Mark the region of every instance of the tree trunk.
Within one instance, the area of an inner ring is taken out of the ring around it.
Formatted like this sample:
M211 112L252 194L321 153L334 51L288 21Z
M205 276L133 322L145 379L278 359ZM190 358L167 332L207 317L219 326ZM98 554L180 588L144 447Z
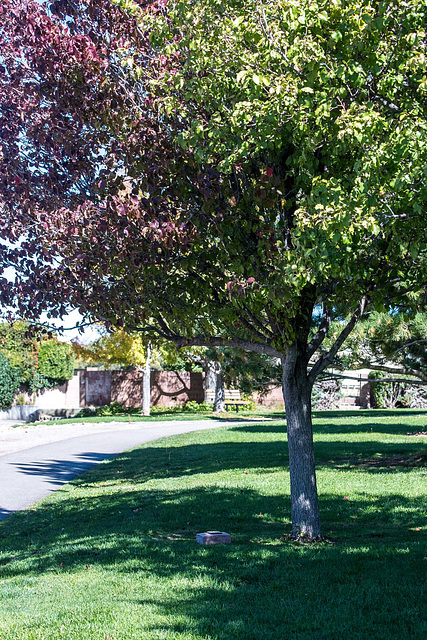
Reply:
M151 344L147 344L147 348L146 361L143 374L143 382L142 405L142 412L141 412L143 416L150 416L151 396Z
M210 360L206 362L205 369L205 403L207 400L207 391L215 391L214 402L214 412L223 412L225 409L225 394L224 381L221 363L217 361Z
M283 362L283 390L285 405L288 441L291 493L292 537L296 539L321 540L319 511L315 469L311 408L311 386L307 374L307 361L304 354L298 353L298 346L289 349Z
M204 398L205 402L208 402L208 391L214 391L216 387L216 378L217 380L216 371L216 362L210 360L206 360L204 368L205 373L204 390L205 391Z
M224 380L222 368L220 363L216 361L215 365L216 375L215 387L215 391L214 412L219 413L225 411L225 395Z

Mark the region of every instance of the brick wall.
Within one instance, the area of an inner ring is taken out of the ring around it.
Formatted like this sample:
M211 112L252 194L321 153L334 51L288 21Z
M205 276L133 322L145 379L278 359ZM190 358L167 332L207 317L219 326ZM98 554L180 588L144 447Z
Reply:
M264 394L260 394L258 393L254 394L255 402L260 405L269 409L280 409L284 408L284 403L282 390L281 386L276 386L271 388Z
M102 371L98 370L94 371L90 370L80 371L80 406L100 406L110 404L111 400L111 393L112 371Z
M142 387L143 373L138 371L102 371L80 370L80 406L99 406L116 402L121 402L128 407L141 406L142 400ZM152 371L151 376L151 406L161 405L166 406L181 405L190 400L198 402L204 402L203 373Z
M141 406L142 402L142 390L143 374L139 371L111 371L111 402L122 402L125 407Z

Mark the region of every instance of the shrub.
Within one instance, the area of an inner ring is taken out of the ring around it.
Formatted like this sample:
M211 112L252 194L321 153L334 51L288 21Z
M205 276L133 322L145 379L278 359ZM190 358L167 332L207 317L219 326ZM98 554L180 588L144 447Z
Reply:
M37 371L34 374L28 384L28 387L32 393L33 392L37 393L39 391L43 389L49 389L53 388L58 385L58 381L54 379L49 378Z
M213 404L204 402L203 403L199 403L195 401L189 401L184 405L183 409L185 412L198 413L205 412L209 412L213 411Z
M337 408L339 399L341 395L341 384L338 379L323 380L321 379L315 382L312 393L312 408L316 410L328 410Z
M19 387L20 381L20 372L16 369L12 367L8 359L0 352L0 409L8 409L12 404Z
M408 385L405 390L403 401L404 406L411 408L427 408L427 388L416 385Z
M242 399L246 401L249 404L246 404L244 408L247 410L253 411L257 409L257 404L254 399L252 395L253 394L242 394Z
M48 380L53 381L57 384L63 383L73 377L74 367L74 358L72 345L53 339L40 342L38 357L38 373Z
M75 417L78 418L88 417L92 417L96 415L96 410L89 407L84 407L77 413Z
M373 371L369 373L371 396L371 403L374 408L394 408L396 407L427 408L427 390L417 385L412 384L410 378L406 383L401 380L384 382L380 380L386 377L381 371ZM393 376L387 375L388 379Z
M0 323L0 351L9 361L12 367L20 373L20 381L25 384L30 382L36 370L37 364L37 355L38 349L36 337L29 332L29 327L27 323L22 321L18 321L13 324L7 323Z
M100 416L110 416L127 413L134 412L130 410L128 411L125 409L123 403L117 402L114 401L108 405L106 405L96 408L93 415Z
M152 415L158 415L183 412L182 411L183 409L181 405L168 406L158 405L159 406L155 406L151 407L150 411Z

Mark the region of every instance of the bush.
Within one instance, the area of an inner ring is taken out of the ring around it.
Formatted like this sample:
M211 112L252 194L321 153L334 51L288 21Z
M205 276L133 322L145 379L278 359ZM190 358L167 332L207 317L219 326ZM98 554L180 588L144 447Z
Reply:
M150 412L153 415L158 415L174 413L178 413L183 411L183 407L180 405L169 406L157 405L159 406L155 406L151 407Z
M39 372L37 370L27 385L31 392L37 392L43 389L49 389L53 388L58 385L58 381L54 379L48 378Z
M245 410L254 411L257 409L257 404L254 399L252 395L253 394L242 394L242 399L249 403L247 404L246 404L244 408Z
M189 401L184 405L183 410L186 412L197 413L208 412L212 412L214 407L213 403L209 403L203 402L204 403L199 403L195 401Z
M320 379L315 382L312 393L312 408L316 410L328 410L338 408L338 402L341 395L341 382L337 379L324 380Z
M96 410L89 407L84 407L74 416L77 418L90 417L94 417L96 414Z
M38 357L38 374L46 379L55 383L55 385L63 383L73 377L74 369L74 355L71 345L54 339L40 342Z
M0 352L0 409L6 409L10 408L13 402L20 383L20 372L16 369L12 367L8 359Z
M28 324L22 321L18 321L13 324L5 323L0 323L0 351L8 360L10 364L15 370L19 371L21 383L28 384L32 379L37 367L37 359L38 347L36 337L30 333Z
M94 410L94 415L99 416L110 416L122 414L131 412L131 410L127 411L124 407L123 403L117 402L113 402L108 405L102 406Z
M427 388L416 385L408 385L405 390L403 401L404 406L411 408L427 408Z
M421 386L412 384L410 378L406 383L400 380L384 382L380 381L385 377L391 378L393 376L377 371L373 371L369 373L371 396L371 405L376 408L427 408L427 390Z

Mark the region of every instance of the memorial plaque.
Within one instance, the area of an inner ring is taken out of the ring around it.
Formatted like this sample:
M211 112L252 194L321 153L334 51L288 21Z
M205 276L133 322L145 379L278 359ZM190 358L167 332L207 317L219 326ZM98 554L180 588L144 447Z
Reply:
M228 533L220 531L208 531L203 533L198 533L196 536L196 540L199 544L203 545L216 544L231 544L231 537Z

